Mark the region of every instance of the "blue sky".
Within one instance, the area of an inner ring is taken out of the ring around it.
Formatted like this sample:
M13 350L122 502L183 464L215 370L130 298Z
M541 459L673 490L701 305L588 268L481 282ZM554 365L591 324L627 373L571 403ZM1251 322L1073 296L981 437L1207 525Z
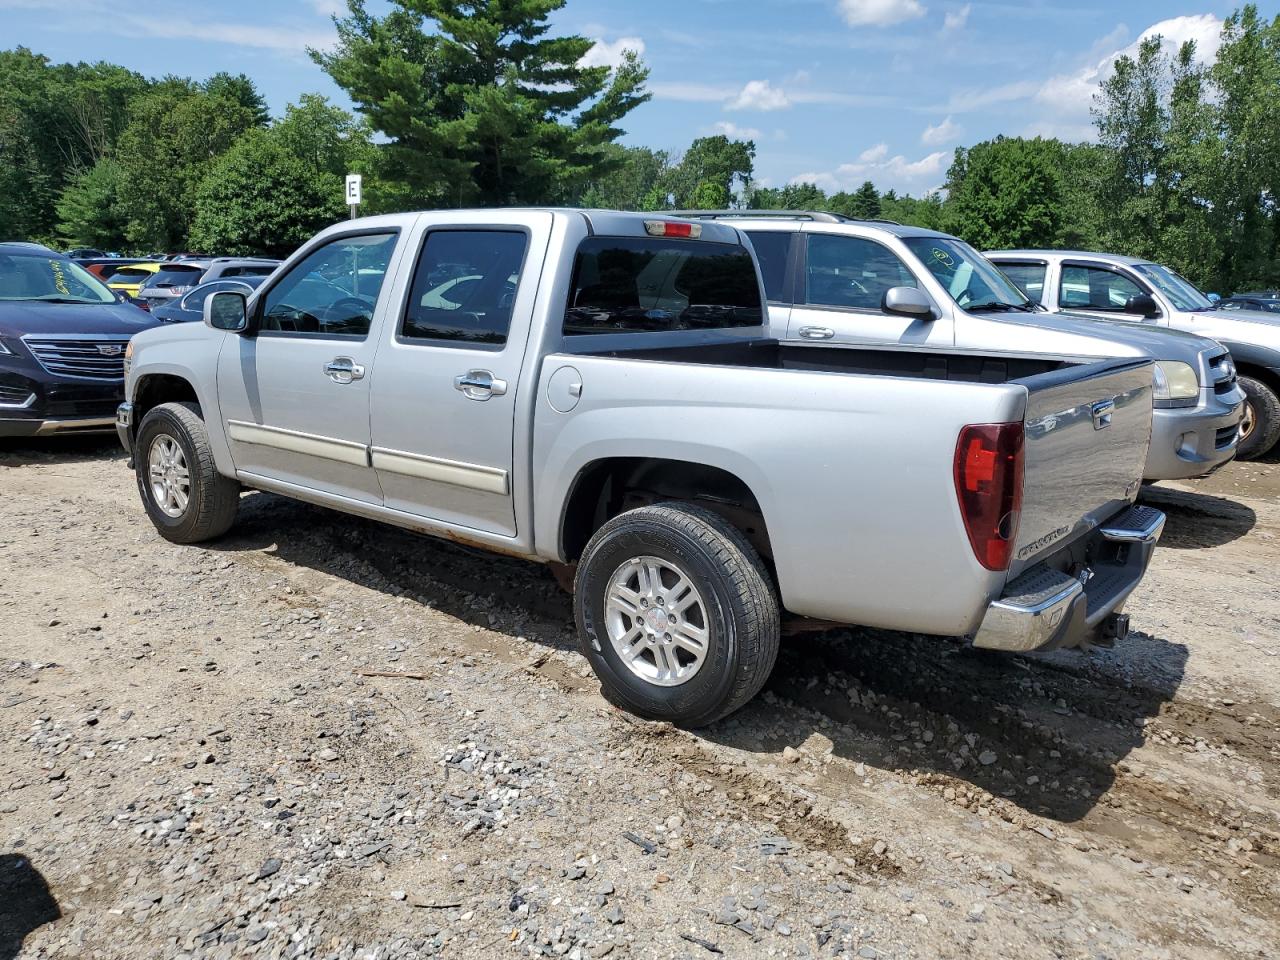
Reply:
M614 62L624 48L638 49L651 69L652 100L628 118L628 142L678 150L696 136L720 132L756 140L758 178L769 186L810 179L828 189L851 188L870 178L881 188L919 194L942 184L954 147L994 136L1048 134L1075 140L1090 138L1089 98L1117 54L1132 49L1142 36L1159 32L1171 43L1196 38L1203 56L1212 57L1222 19L1238 2L1163 0L816 0L571 0L556 16L556 27L595 39L594 62ZM173 73L202 77L223 70L254 76L276 114L301 93L317 91L348 102L303 51L333 42L329 16L343 5L337 0L222 0L216 3L86 0L0 0L0 46L26 45L57 60L111 60L152 76ZM1273 17L1277 4L1263 2L1259 9Z

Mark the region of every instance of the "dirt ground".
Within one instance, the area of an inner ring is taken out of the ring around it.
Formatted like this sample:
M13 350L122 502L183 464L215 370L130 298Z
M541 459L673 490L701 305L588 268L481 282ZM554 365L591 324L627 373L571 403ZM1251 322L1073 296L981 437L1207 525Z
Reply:
M950 641L865 630L789 639L767 690L740 714L695 734L637 721L607 707L575 646L568 600L541 566L487 556L263 494L246 494L237 529L210 549L170 546L145 521L131 475L110 441L81 440L0 446L0 957L658 957L833 957L1206 958L1277 957L1280 930L1280 463L1234 464L1207 481L1147 487L1142 498L1169 513L1165 540L1129 610L1135 632L1111 651L1012 657L987 654Z

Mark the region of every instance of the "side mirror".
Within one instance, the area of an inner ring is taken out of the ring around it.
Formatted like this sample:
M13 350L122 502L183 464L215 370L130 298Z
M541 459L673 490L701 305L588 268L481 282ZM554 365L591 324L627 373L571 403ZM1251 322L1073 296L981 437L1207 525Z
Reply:
M203 308L204 323L214 329L240 333L246 332L248 325L247 298L242 294L231 291L221 291L212 294L206 298Z
M924 320L935 320L933 305L927 295L917 287L897 286L889 289L885 292L882 301L882 310L887 313L902 315Z
M1147 319L1155 319L1161 316L1161 311L1153 297L1147 294L1138 294L1128 298L1125 304L1124 312L1138 314Z

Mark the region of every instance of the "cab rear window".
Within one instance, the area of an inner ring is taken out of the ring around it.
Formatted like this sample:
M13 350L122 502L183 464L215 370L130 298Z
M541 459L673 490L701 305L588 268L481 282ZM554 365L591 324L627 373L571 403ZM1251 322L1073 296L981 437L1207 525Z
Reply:
M763 322L762 296L751 254L740 245L677 239L594 237L584 240L578 250L573 282L564 322L565 335L719 329L758 326Z

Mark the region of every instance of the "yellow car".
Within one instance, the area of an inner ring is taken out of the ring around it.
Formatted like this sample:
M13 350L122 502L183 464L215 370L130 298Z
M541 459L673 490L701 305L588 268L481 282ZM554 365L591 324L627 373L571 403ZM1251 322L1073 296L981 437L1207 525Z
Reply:
M131 297L137 297L141 289L161 268L163 264L159 262L142 262L132 264L117 271L111 275L107 283L108 287L113 290L122 292Z

